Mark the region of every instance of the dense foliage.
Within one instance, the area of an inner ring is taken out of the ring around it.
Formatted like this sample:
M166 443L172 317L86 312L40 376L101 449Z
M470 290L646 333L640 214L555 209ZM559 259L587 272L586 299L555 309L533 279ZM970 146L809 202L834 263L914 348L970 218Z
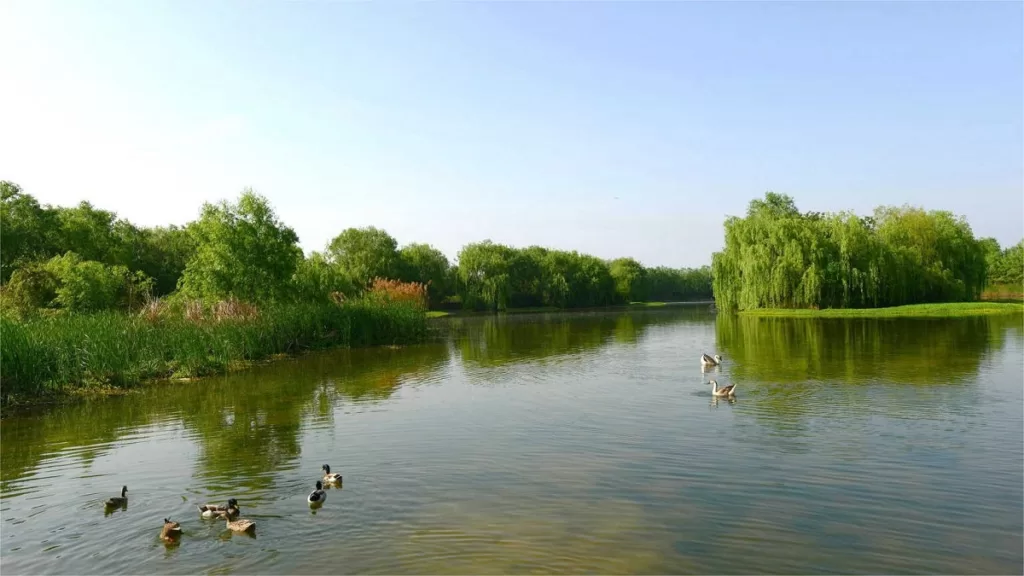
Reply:
M628 303L632 301L706 299L711 295L710 269L678 270L663 268L647 269L634 260L626 258L607 262L586 254L548 249L536 246L520 249L486 241L466 245L458 255L456 291L466 307L498 310L523 307L558 307L563 308L594 307Z
M716 303L721 308L856 308L890 306L917 303L977 300L986 283L987 266L984 248L964 219L942 211L927 212L911 207L880 207L871 218L847 214L800 213L790 197L769 192L764 199L751 201L745 218L731 217L725 221L725 249L713 256L713 284Z
M1006 249L1001 249L997 241L991 238L986 238L981 241L985 255L988 273L988 284L992 286L1012 286L1020 289L1024 284L1024 240Z
M195 251L193 237L185 230L177 227L157 228L139 228L124 220L118 220L112 212L97 209L85 201L74 207L41 206L35 198L25 193L16 184L0 181L0 284L6 284L16 269L72 252L85 261L97 262L107 266L122 266L134 272L140 272L154 281L153 290L155 295L165 295L175 290L179 278Z
M295 231L279 221L266 199L246 189L235 203L204 204L198 219L184 227L141 228L84 202L74 208L43 206L13 183L1 182L0 269L4 309L14 309L23 315L41 309L63 309L71 311L135 310L151 297L211 301L234 299L256 303L325 302L364 295L378 278L426 286L427 305L493 310L515 307L591 307L642 301L698 300L711 298L711 268L690 269L646 268L633 259L623 258L609 262L584 254L533 247L518 249L485 241L465 246L454 266L438 248L416 243L401 246L387 231L372 227L345 229L323 249L303 257Z
M201 217L189 227L196 244L196 251L186 266L178 286L183 295L209 300L233 298L254 302L271 302L285 300L294 295L294 287L291 282L302 256L296 232L278 221L267 200L247 189L236 204L224 203L203 205Z

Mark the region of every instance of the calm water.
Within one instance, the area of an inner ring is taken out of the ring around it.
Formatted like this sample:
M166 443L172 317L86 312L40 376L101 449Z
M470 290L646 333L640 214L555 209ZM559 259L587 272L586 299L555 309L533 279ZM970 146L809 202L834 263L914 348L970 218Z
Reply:
M702 307L626 313L439 320L436 342L420 347L332 352L287 360L227 378L152 386L136 394L9 416L2 421L0 569L3 573L495 573L510 572L683 573L1021 573L1024 448L1024 342L1020 317L958 320L761 320L711 315ZM194 505L233 497L258 525L256 538L226 533L223 522L201 520ZM346 481L314 515L304 501L326 462ZM185 532L179 546L166 547L157 537L165 515L181 522ZM739 385L737 402L712 401L708 377ZM102 502L124 484L130 488L128 509L105 516ZM702 374L698 360L701 351L720 352L727 362L718 374Z

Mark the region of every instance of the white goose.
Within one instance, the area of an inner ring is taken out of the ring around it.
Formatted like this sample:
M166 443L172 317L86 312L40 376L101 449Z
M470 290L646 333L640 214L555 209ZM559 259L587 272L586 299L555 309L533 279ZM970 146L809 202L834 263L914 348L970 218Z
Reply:
M701 360L702 366L716 366L720 365L722 361L722 357L717 354L712 357L705 353L702 353Z
M718 388L717 382L715 380L711 380L707 382L713 386L712 392L713 396L720 397L735 397L735 384L722 387L723 388Z

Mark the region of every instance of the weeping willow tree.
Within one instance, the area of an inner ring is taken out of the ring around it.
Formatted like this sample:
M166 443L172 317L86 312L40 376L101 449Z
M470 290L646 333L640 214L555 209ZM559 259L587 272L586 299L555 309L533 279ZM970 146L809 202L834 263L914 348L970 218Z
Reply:
M751 201L745 218L729 217L725 223L725 249L713 256L712 274L714 296L718 307L744 309L767 308L851 308L892 306L904 304L974 300L979 297L986 280L985 251L964 219L943 211L926 212L914 207L879 207L870 218L844 212L832 214L800 213L791 197L769 192L764 199Z

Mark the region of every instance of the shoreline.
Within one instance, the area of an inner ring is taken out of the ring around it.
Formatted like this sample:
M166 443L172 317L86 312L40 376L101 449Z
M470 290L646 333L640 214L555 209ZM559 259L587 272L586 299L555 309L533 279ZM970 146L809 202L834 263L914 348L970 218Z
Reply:
M184 377L167 377L143 378L127 385L91 384L49 389L40 394L19 394L8 396L0 406L0 419L15 413L50 405L57 405L89 399L128 395L154 385L190 384L210 378L244 371L259 365L300 357L314 350L390 347L397 346L393 344L362 345L340 344L332 346L295 349L290 352L274 353L258 359L237 359L218 370L209 373ZM1017 314L1024 314L1024 303L1002 303L983 301L963 303L921 304L869 309L764 309L740 311L736 315L757 318L962 318ZM607 312L713 305L713 301L691 301L687 302L656 302L614 306L581 308L523 308L497 312L465 311L429 311L425 313L425 320L451 318L552 313ZM403 347L414 343L396 345Z
M835 309L783 309L779 308L746 310L737 312L740 316L767 318L960 318L1024 313L1024 304L1017 303L982 301L980 302L924 304L918 304L879 308Z
M604 311L621 311L658 308L690 306L713 305L715 300L701 300L699 301L646 302L635 302L629 304L606 306L571 308L539 307L512 308L500 311L486 311L457 309L453 310L433 310L427 312L427 319L504 315L536 314L551 313L570 313Z

